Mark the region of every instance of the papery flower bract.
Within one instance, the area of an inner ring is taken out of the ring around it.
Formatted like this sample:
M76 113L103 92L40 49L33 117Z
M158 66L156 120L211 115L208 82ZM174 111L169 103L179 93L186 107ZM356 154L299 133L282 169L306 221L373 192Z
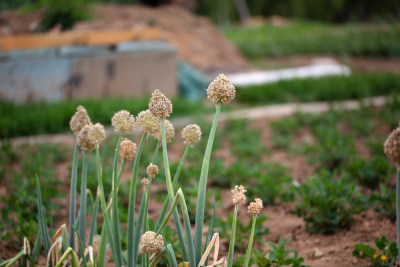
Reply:
M227 104L235 98L236 91L235 88L227 78L224 74L220 74L215 80L211 82L207 90L207 98L216 103L222 102L220 103L224 104Z
M78 105L77 110L73 116L71 118L70 123L70 127L71 129L74 133L76 135L82 130L84 126L92 124L91 123L91 121L86 110L83 106L79 106Z
M191 147L193 147L193 145L200 141L202 133L200 128L198 125L194 124L189 124L191 125L187 125L181 132L181 136L184 142L184 144L188 145Z
M175 130L173 125L169 120L165 120L165 128L166 142L170 142L174 136L175 134ZM159 127L156 132L153 133L153 137L160 141L162 141L162 132L161 125L160 123Z
M132 132L135 126L135 121L134 116L129 113L129 111L125 110L121 110L114 115L111 121L115 131L120 133L124 136L127 132Z
M151 179L152 178L153 178L158 174L159 170L158 166L151 163L150 163L147 168L147 173Z
M400 127L398 127L392 132L390 134L387 138L384 144L384 152L391 163L398 168L400 167Z
M162 236L160 235L159 234L156 238L156 233L152 231L146 231L142 236L140 242L139 249L139 253L142 254L142 253L151 254L155 253L161 250L164 245L164 241Z
M152 114L157 117L164 118L169 117L172 112L172 104L170 100L163 94L157 89L152 93L152 96L149 103L149 109Z
M136 120L138 126L141 130L147 134L147 136L154 134L159 128L161 123L161 119L160 118L155 116L148 110L139 113Z
M237 184L234 189L230 191L232 192L233 203L236 205L240 203L244 203L243 204L246 202L246 198L245 194L247 191L242 185L238 186Z
M143 179L142 177L141 184L142 182L142 187L143 191L146 191L150 183L148 179L144 177Z
M97 123L91 127L88 134L88 137L92 142L100 144L105 140L106 136L104 126L99 123Z
M137 148L136 144L132 142L132 141L125 138L122 142L121 141L119 155L121 160L126 160L133 161L135 157L137 152Z
M77 135L77 142L79 146L82 150L91 151L96 148L95 147L96 143L89 138L89 133L94 126L91 124L87 125L85 125Z
M260 214L260 213L263 208L262 200L256 197L255 202L251 202L248 207L248 214L252 215L256 215Z

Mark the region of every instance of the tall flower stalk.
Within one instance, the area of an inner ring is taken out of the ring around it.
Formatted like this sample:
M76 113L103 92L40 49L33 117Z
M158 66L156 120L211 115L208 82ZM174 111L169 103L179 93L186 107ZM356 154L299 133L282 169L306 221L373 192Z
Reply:
M243 267L248 267L251 255L255 229L257 217L260 213L263 207L262 200L256 197L255 202L250 203L248 207L248 212L252 217L252 226L249 241L244 263Z

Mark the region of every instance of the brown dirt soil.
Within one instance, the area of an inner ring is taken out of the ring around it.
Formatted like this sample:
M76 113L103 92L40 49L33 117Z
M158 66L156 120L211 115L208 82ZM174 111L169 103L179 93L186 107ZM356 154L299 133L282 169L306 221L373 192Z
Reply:
M71 31L114 30L141 28L149 26L158 26L162 31L164 39L178 48L178 53L181 58L198 69L207 73L230 72L247 70L251 68L246 60L209 19L195 15L179 5L164 5L155 8L139 5L121 5L103 4L99 5L94 5L92 9L92 17L91 21L85 21L77 23ZM21 14L16 11L6 12L0 13L0 34L14 34L31 32L39 24L44 12L43 10L29 14Z
M264 225L269 228L270 234L265 237L268 241L276 242L280 236L292 239L287 246L299 252L299 256L304 258L306 264L318 267L357 266L365 266L369 264L352 256L353 245L361 242L373 245L373 240L383 235L387 236L389 240L396 240L396 228L395 224L372 210L365 211L361 214L353 216L354 224L347 229L338 232L332 235L313 234L306 232L304 220L291 213L294 208L294 203L265 207L263 212L268 218ZM251 122L250 127L256 129L260 129L263 142L271 153L261 159L282 164L291 169L291 173L298 182L303 182L305 177L312 175L316 167L308 164L305 158L290 154L283 150L274 150L270 141L271 131L268 121L264 119ZM229 189L222 189L221 193L222 207L217 210L217 216L223 218L229 213L233 213L234 207L231 200L231 194ZM213 157L220 157L226 160L227 166L236 160L230 156L229 145L223 143L221 148L213 152ZM174 143L168 148L171 161L178 161L182 154L183 143L179 141ZM149 218L156 219L163 204L151 197L149 205ZM68 164L57 166L57 174L65 184L65 190L68 190ZM295 142L314 142L309 130L305 129L295 138ZM4 243L0 242L0 251L6 258L15 255L16 251L7 247ZM243 223L247 224L250 218L244 205L239 208L238 216ZM221 237L220 257L227 256L228 250L228 239ZM56 217L56 226L67 221L67 213L60 211ZM160 190L165 190L165 184L154 184L151 191L153 196ZM123 184L130 180L130 168L126 168L122 178ZM254 247L264 251L269 249L268 242ZM65 207L68 201L68 196L65 200ZM314 259L311 258L315 251ZM140 191L138 198L142 195ZM109 266L114 266L110 262ZM169 224L173 225L171 220Z

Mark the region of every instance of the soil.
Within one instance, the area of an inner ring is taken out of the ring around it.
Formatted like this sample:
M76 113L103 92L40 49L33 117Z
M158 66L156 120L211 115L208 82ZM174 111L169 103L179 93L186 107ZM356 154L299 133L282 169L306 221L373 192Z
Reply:
M396 240L396 228L395 224L372 210L368 210L358 215L353 216L354 223L350 228L338 232L332 235L313 234L306 232L304 220L291 213L294 208L294 203L265 207L263 212L268 218L264 225L271 231L266 240L276 242L280 236L291 239L287 247L293 248L305 259L305 263L314 266L326 267L347 266L367 266L367 262L353 257L352 252L354 244L362 242L373 245L373 240L383 235L387 236L389 240ZM286 151L273 149L270 139L271 133L269 126L269 120L260 119L252 122L249 127L261 130L263 142L267 150L272 152L267 155L263 156L262 160L279 163L288 167L295 180L300 183L307 177L313 174L315 167L310 165L304 157L290 154ZM231 194L229 189L221 189L222 208L217 210L217 216L224 218L229 213L233 213L234 206L231 201ZM220 149L214 151L213 157L223 158L228 166L236 160L230 154L229 144L222 144ZM63 163L57 167L57 175L63 182L63 190L68 191L69 169L69 164ZM169 153L171 161L177 161L181 158L183 144L180 140L169 146ZM162 204L151 197L149 208L149 218L156 219ZM308 130L304 129L294 138L294 142L315 142ZM63 211L58 211L55 217L55 223L56 227L67 221L67 212ZM0 250L3 257L9 257L15 255L16 251L7 247L0 241ZM243 206L239 208L238 217L246 225L250 219L246 212L247 208ZM221 237L220 257L226 256L228 252L228 240ZM153 184L152 189L153 196L165 188L165 184ZM128 182L130 178L130 170L126 170L122 177L122 183ZM269 250L268 243L266 242L261 245L255 247L264 251ZM365 153L361 156L367 156L368 151L360 145L360 150ZM69 195L62 202L67 206ZM340 130L347 131L343 125ZM224 127L222 123L219 127Z
M150 26L157 26L162 30L163 38L169 43L177 47L179 56L185 61L200 70L209 74L224 72L232 72L249 70L250 66L247 61L230 42L224 36L210 20L204 17L197 16L186 9L178 5L164 5L157 7L151 7L140 5L126 5L101 4L93 5L91 13L91 20L77 23L71 31L79 31L105 30L109 31L116 30L142 28ZM27 33L36 30L44 14L44 9L30 14L22 14L17 11L12 11L0 13L0 34L12 34Z

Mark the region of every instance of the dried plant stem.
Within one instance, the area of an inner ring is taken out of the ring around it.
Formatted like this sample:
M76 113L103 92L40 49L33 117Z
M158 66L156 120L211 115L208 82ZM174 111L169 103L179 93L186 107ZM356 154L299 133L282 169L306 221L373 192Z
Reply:
M199 183L197 201L196 206L195 229L195 233L194 246L195 244L196 266L200 260L202 251L203 228L204 220L204 212L206 189L207 182L211 153L214 139L221 107L221 103L218 103L216 111L211 129L206 148L202 165Z
M248 247L246 253L244 265L244 267L248 267L251 254L253 241L254 237L255 228L256 224L257 215L253 215L253 219L251 231L249 240Z
M179 241L183 257L186 262L188 258L192 266L195 266L195 254L193 245L192 236L191 232L186 238L188 246L188 251L186 251L185 241L183 235L182 228L180 223L179 216L177 209L174 209L173 216L176 229L178 235ZM172 205L174 197L174 191L170 173L168 158L166 141L165 130L165 120L166 119L162 118L162 141L163 155L164 167L168 192L169 199L170 201L170 205ZM186 224L185 222L185 227L187 227ZM186 231L187 235L189 233ZM185 214L182 215L185 217ZM185 258L186 255L186 260Z
M397 243L399 256L400 258L400 170L397 170L396 190L396 217L397 235Z
M136 191L136 187L138 171L143 144L145 139L146 134L143 133L137 152L137 154L135 158L130 186L129 200L128 215L128 219L127 242L127 263L128 267L132 267L136 266L136 262L134 249L135 231L135 213Z
M187 145L185 148L184 153L182 157L179 165L174 177L173 182L173 187L175 190L180 174L182 169L187 155L190 148L191 147ZM161 212L157 221L155 230L157 231L160 225L164 218L167 211L169 201L168 196L166 196Z
M121 243L120 232L119 220L118 199L118 174L117 170L119 158L119 154L121 139L121 135L120 133L118 140L114 157L114 161L112 177L112 217L111 215L112 223L112 228L115 245L117 255L116 256L120 259L121 263L123 263Z
M230 242L229 246L228 261L228 267L232 267L233 263L234 247L235 243L236 229L237 217L238 205L236 204L235 206L233 218L231 232Z
M73 230L73 226L75 226L76 201L77 174L78 158L79 145L77 143L75 146L73 157L72 167L71 174L70 195L69 208L69 224L70 242L70 246L74 251L75 249L75 235Z
M82 242L85 247L86 241L86 218L87 196L87 192L86 194L87 186L87 153L86 149L83 153L82 168L81 182L80 195L80 203L79 224L79 234L82 239ZM84 254L84 252L81 253Z

